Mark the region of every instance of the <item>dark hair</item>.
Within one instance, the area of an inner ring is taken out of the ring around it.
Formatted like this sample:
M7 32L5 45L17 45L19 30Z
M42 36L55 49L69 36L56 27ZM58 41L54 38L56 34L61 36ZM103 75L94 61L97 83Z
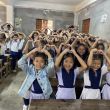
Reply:
M88 39L92 42L95 42L97 40L93 37L91 37Z
M103 50L105 50L105 47L103 43L98 43L96 46L97 49L99 46L102 46Z
M71 57L73 60L74 63L75 57L73 54L74 53L68 52L65 54L64 55L60 63L60 66L63 65L65 59L69 57Z
M12 38L15 36L19 37L20 36L16 33L12 35Z
M31 37L32 37L33 41L34 40L34 36L35 34L39 35L38 32L34 32Z
M87 56L89 53L89 51L86 45L87 44L81 43L79 43L76 48L76 49L75 49L77 53L77 50L80 46L83 46L85 49L84 57L86 53Z
M55 51L51 48L49 48L48 51L52 57L52 58L56 58L55 57L57 53L56 52L56 49Z
M7 27L9 30L11 28L10 24L8 24Z
M0 39L6 39L6 37L5 33L0 33Z
M100 60L101 62L101 68L103 64L103 59L104 59L102 54L98 53L94 53L93 56L93 60Z
M34 55L34 61L36 57L40 57L44 59L45 65L49 64L48 63L48 57L45 53L41 52L36 52Z

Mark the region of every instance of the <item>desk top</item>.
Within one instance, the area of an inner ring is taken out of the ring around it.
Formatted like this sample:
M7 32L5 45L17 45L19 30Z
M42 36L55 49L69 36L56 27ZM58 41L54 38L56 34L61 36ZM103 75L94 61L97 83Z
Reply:
M102 100L32 100L30 107L30 110L110 110L110 101Z

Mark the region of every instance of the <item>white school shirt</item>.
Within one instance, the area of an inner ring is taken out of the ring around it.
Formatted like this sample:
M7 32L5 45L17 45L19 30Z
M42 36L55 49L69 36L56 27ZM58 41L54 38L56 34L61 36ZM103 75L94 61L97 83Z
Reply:
M61 88L59 86L56 94L56 99L76 99L76 97L75 88ZM60 69L57 73L58 81L59 85L60 85L64 86L63 82L62 73L63 75L62 70L60 67ZM75 70L74 68L74 80L73 85L75 85L76 78L79 73L79 68L78 66Z
M61 67L60 69L57 73L58 81L59 85L64 85L63 82L62 73L63 75ZM79 67L75 68L77 69L74 69L74 84L72 85L75 85L76 78L79 73Z
M84 73L84 86L91 86L91 83L89 79L89 70L86 70ZM101 85L102 76L108 72L107 66L104 64L101 69L101 74L100 83Z
M83 88L82 93L80 98L83 99L101 99L100 90L101 89L96 89L88 88L90 89L86 88ZM89 79L89 70L87 70L86 72L85 70L84 77L84 86L91 86L91 83ZM103 65L101 69L101 74L100 83L101 85L102 76L107 73L108 69L107 71L107 66L105 65Z
M10 49L11 43L11 41L7 41L9 42L6 42L6 49Z
M109 71L106 75L106 83L103 87L101 92L102 94L102 99L110 100L110 73ZM107 85L107 83L108 83L108 84Z
M0 55L5 55L6 48L6 44L2 44L1 47L0 51Z
M10 50L14 52L18 52L19 46L19 40L15 41L13 39L10 43Z
M23 49L24 44L25 40L23 39L19 41L19 45L18 49L21 50Z

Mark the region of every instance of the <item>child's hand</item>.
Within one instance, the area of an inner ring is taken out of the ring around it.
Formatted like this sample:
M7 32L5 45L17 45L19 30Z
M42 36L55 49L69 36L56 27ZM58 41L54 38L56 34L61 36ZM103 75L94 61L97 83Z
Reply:
M73 49L71 50L74 55L77 54L75 50L76 49Z
M44 53L49 57L47 58L51 58L51 57L50 53L45 49L43 49L40 51Z
M90 51L93 52L93 53L99 51L95 48Z
M51 45L51 47L55 47L55 45Z
M32 42L33 41L31 37L28 37L28 41L26 42Z
M47 56L49 52L47 52L49 51L43 48L41 51L42 52L46 54Z
M36 48L32 50L31 53L34 54L36 52L42 50L40 48Z
M64 54L70 51L67 47L63 52Z
M98 54L99 53L103 55L105 55L104 51L102 50L98 50Z
M70 44L66 44L67 47L71 47L71 45Z
M66 44L62 43L61 42L61 46L64 46Z

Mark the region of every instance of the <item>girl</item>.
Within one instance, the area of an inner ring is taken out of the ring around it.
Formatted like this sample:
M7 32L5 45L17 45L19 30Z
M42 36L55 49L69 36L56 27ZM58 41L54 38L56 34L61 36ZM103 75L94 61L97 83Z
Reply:
M12 37L12 40L10 42L10 54L12 59L11 64L12 67L11 67L14 73L15 71L16 73L16 63L18 59L18 55L19 45L19 38L18 34L14 34Z
M39 33L36 31L34 31L29 35L28 40L23 50L23 53L27 53L31 50L36 47L38 47L39 44L40 46Z
M106 75L106 83L103 87L101 92L102 94L102 99L110 100L110 68L109 71Z
M28 53L23 56L18 62L18 66L23 70L26 75L27 75L25 80L22 86L19 91L19 95L23 97L24 99L24 103L23 110L28 110L29 102L29 98L30 100L33 99L49 99L50 96L52 92L52 89L50 83L48 79L49 74L48 74L50 70L54 70L54 63L52 58L48 51L44 49L43 50L39 50L39 48L36 48L34 49ZM29 65L27 64L27 60L31 55L35 55L34 56L33 64Z
M58 83L59 83L58 88L56 95L56 99L76 99L75 86L75 82L77 75L83 71L87 68L87 65L85 63L79 56L74 49L70 51L69 49L65 49L56 59L55 66L57 71ZM81 67L75 69L74 66L74 57L76 57L80 63L81 65Z
M86 62L87 62L88 54L89 56L89 51L87 47L84 43L79 43L76 48L77 49L75 49L78 55ZM75 67L79 67L80 65L79 60L78 62L77 58L75 58L75 65L74 63Z
M103 87L101 92L102 94L102 99L105 99L110 100L110 66L108 64L108 71L106 75L106 83ZM110 43L109 45L109 49L108 47L107 54L110 59Z
M0 59L2 59L2 63L4 66L4 62L6 61L5 53L6 49L6 43L5 42L6 38L5 33L0 33Z
M100 93L100 86L102 78L102 77L106 72L107 74L108 69L107 71L107 66L105 65L103 65L103 56L107 61L110 66L110 60L106 54L101 50L100 51L96 49L92 49L88 58L88 59L87 63L89 68L85 71L84 76L84 85L83 90L81 96L82 99L99 99L101 98Z
M24 47L25 40L25 36L24 33L19 33L21 32L18 33L19 37L19 45L18 50L19 48L18 53L18 58L19 60L22 56L22 51Z

